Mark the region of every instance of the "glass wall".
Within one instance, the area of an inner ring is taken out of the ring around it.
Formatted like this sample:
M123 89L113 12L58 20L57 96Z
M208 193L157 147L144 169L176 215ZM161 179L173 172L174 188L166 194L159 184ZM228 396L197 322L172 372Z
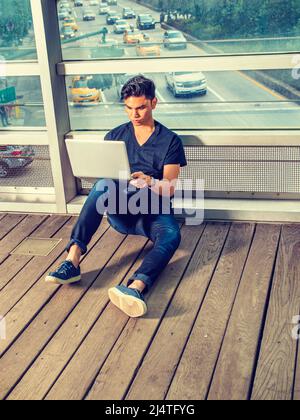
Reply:
M190 72L178 72L155 74L147 74L156 84L159 103L154 115L158 120L172 129L193 129L197 130L210 129L300 129L300 79L295 78L291 70L264 71ZM67 77L68 96L72 130L108 130L127 121L127 116L124 111L124 107L120 100L122 85L134 75L130 73L109 75L95 75Z
M221 0L152 0L134 1L130 0L74 1L61 1L57 3L64 60L73 60L151 57L175 57L249 53L284 52L300 51L300 2L296 0L239 0L235 1Z
M0 187L17 187L40 188L50 188L54 186L51 168L49 150L49 146L30 146L24 145L20 146L16 145L4 145L0 144Z
M2 61L36 60L37 56L35 44L35 39L32 18L30 3L30 0L0 0L0 66Z
M25 77L5 77L5 75L0 76L0 130L18 127L45 127L46 125L41 89L40 78L35 76Z

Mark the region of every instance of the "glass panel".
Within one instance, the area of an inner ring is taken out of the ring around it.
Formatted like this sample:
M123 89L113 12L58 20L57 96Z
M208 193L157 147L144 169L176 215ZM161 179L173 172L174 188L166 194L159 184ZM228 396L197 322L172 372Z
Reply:
M300 79L295 71L287 70L267 71L228 71L224 72L145 74L155 82L157 88L158 106L154 113L155 118L171 129L300 129ZM76 77L67 77L67 81L71 126L73 130L109 130L128 121L123 105L120 101L120 95L123 84L134 74L116 74L112 75L99 75Z
M30 3L30 0L0 0L0 61L23 60L36 60L37 58L34 33Z
M0 144L0 192L2 187L54 187L50 161L49 146L11 146Z
M0 74L0 130L7 129L11 127L42 127L46 126L40 80L39 77L6 77Z
M300 2L296 0L246 0L242 1L232 0L144 0L142 4L138 1L117 2L119 0L79 1L59 1L58 6L64 60L104 59L138 57L174 57L267 52L287 52L300 50ZM152 49L147 45L148 41L152 44Z

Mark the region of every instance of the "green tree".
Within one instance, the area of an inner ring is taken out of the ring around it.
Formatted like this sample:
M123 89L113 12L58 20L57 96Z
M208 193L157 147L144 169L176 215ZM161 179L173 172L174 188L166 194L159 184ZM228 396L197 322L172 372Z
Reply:
M0 0L0 39L4 40L4 42L11 43L12 41L19 40L23 38L28 34L28 30L30 26L31 22L31 17L30 0Z

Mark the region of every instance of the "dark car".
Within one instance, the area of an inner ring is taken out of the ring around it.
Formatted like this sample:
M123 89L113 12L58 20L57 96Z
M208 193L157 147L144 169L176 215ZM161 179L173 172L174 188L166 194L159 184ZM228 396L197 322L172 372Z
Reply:
M96 20L96 14L91 9L87 8L88 9L84 9L83 14L83 21L92 21Z
M108 25L114 25L117 21L121 19L121 15L118 12L112 11L107 14L106 21Z
M133 9L125 7L122 12L123 19L132 19L136 18L136 14Z
M0 145L0 178L4 178L10 175L14 171L19 170L27 166L32 163L35 155L34 149L29 146L18 146Z
M155 29L156 27L156 23L153 17L149 14L142 14L144 15L139 15L137 19L137 28L140 30L151 29Z
M82 0L75 0L74 5L76 7L82 7L84 4Z
M69 26L64 26L61 30L61 39L65 40L75 38L76 35L73 29Z
M64 19L69 17L70 15L71 14L69 9L61 9L58 13L58 17L60 21L64 20Z

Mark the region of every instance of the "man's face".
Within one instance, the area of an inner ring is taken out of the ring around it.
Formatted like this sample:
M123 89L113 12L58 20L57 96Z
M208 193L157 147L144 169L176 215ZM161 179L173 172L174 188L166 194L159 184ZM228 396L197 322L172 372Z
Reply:
M138 127L139 126L145 125L153 120L153 111L157 105L157 100L156 98L152 100L148 99L144 96L140 97L129 97L124 101L125 105L125 109L131 122L132 122L134 126Z

